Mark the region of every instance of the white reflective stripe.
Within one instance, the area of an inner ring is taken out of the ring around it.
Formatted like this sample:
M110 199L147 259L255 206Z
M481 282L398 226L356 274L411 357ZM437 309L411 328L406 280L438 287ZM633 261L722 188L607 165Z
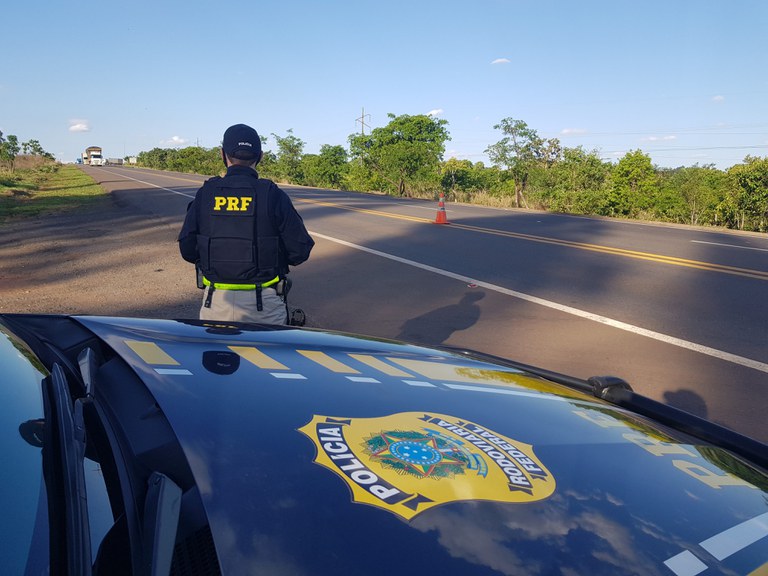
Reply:
M347 379L354 382L367 383L380 383L380 381L374 378L370 377L365 377L347 376Z
M719 561L723 560L762 539L768 536L768 513L764 513L756 517L741 523L699 543L701 547ZM678 576L695 576L707 569L706 565L690 551L684 551L663 562Z
M665 561L664 564L678 576L695 576L709 568L702 561L689 551L685 551Z
M430 387L437 387L433 384L428 382L423 381L407 380L403 380L403 382L411 386Z
M159 368L154 369L158 374L167 375L193 375L190 371L186 369L177 369Z
M477 392L511 395L535 398L541 400L557 401L564 402L569 400L558 396L550 396L538 393L533 393L497 388L457 384L443 383L444 386L453 389Z
M292 373L278 373L272 372L271 375L276 378L283 379L306 379L306 377L300 374Z
M763 514L724 531L700 543L703 548L719 560L726 558L765 537L768 536L768 513Z

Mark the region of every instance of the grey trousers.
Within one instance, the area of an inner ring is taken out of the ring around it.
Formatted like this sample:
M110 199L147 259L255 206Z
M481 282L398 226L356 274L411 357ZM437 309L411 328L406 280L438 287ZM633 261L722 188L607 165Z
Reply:
M216 289L213 293L210 308L206 308L204 304L210 288L206 286L203 296L203 304L200 310L200 320L232 321L274 324L288 324L288 313L286 304L282 297L278 295L273 288L263 288L262 293L263 311L257 311L256 290L230 290Z

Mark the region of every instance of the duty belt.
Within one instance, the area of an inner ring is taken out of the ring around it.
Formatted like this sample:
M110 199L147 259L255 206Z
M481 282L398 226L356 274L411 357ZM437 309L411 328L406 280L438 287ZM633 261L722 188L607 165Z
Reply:
M281 280L279 275L274 278L263 283L257 284L243 284L217 283L212 282L205 277L203 277L203 284L206 286L211 286L216 289L229 290L254 290L269 287L276 284Z
M280 277L278 274L274 279L258 284L242 284L220 283L212 282L203 276L203 284L209 287L208 293L204 305L207 309L211 307L212 294L216 289L228 290L251 291L256 290L257 306L257 311L263 311L263 305L261 293L263 288L274 286L280 282Z

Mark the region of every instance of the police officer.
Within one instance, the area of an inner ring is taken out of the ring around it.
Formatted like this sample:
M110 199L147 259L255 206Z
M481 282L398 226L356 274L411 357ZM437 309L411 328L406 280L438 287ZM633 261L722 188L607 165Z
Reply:
M237 321L282 324L288 323L288 312L285 297L287 290L286 277L290 266L297 266L308 259L314 242L287 194L270 180L259 178L255 168L262 156L261 141L255 129L243 124L236 124L225 131L222 144L222 158L227 168L226 176L211 178L204 183L189 206L178 240L181 255L186 261L194 263L202 275L202 284L205 288L200 315L201 320Z

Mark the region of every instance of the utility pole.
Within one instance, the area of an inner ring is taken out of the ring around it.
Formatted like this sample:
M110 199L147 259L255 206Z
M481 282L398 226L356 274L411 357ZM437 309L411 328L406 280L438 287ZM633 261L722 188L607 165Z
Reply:
M370 114L365 114L363 106L361 117L356 119L356 124L358 121L361 125L361 135L365 136L365 129L366 125L370 129L370 125L366 124L365 120L367 116L370 121Z

